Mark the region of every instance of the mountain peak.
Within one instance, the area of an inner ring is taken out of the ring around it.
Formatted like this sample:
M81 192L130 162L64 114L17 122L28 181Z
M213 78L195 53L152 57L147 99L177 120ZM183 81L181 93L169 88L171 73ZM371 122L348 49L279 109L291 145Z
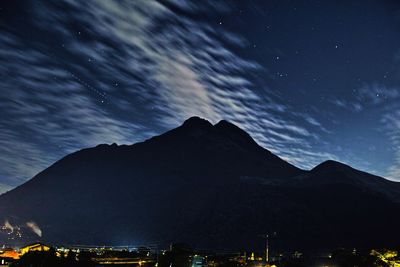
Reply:
M340 171L350 170L353 169L349 166L340 162L332 160L326 160L315 167L310 171L315 172L321 172Z
M183 126L196 127L208 127L213 126L209 121L203 118L196 116L194 116L184 121Z

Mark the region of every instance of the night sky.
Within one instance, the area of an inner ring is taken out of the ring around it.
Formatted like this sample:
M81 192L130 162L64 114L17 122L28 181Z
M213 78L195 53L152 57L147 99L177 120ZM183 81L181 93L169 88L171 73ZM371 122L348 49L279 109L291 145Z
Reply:
M357 168L394 180L400 180L400 2L392 1L184 1L174 0L155 2L149 0L135 1L0 1L0 193L24 182L68 153L102 143L132 144L180 125L187 118L194 115L206 118L214 124L224 118L247 130L259 144L299 167L309 169L327 159L338 160Z

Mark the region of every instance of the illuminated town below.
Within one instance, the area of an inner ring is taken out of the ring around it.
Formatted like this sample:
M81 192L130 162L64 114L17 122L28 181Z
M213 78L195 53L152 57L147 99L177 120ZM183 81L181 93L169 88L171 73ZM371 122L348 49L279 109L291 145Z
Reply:
M260 235L256 237L264 242L262 251L255 245L253 249L238 250L218 249L197 249L186 243L172 243L168 246L158 244L109 246L105 245L52 245L38 241L23 245L25 237L34 240L42 239L42 231L35 222L28 222L23 225L13 225L7 219L0 228L0 234L6 236L7 244L2 245L0 249L0 266L21 267L39 266L43 267L64 266L88 266L92 267L109 266L187 267L305 267L337 267L341 266L378 267L400 267L400 256L396 250L390 249L369 249L343 248L300 251L302 250L285 251L271 247L270 235Z
M3 246L0 250L0 266L94 266L121 266L194 267L242 267L246 266L261 267L290 267L313 266L318 267L355 266L361 266L400 267L400 258L397 251L382 249L365 250L359 251L355 249L337 249L325 252L310 251L306 253L298 251L268 254L268 248L263 251L217 251L197 250L186 244L182 243L171 244L168 248L160 248L156 245L146 246L84 246L80 245L72 246L51 246L37 242L21 247L11 247Z

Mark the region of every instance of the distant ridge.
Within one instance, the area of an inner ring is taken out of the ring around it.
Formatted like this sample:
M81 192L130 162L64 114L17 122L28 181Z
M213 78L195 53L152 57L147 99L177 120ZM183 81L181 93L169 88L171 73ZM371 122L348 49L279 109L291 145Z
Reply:
M278 232L275 247L290 249L349 247L389 247L397 245L400 229L397 224L400 218L400 185L334 161L326 161L309 171L299 169L258 145L248 133L228 121L223 120L214 125L202 118L192 117L185 121L182 125L163 134L132 145L101 145L72 153L41 172L24 184L0 196L0 219L21 227L29 221L37 222L43 233L42 237L35 236L28 229L22 228L23 237L9 240L10 235L0 234L4 242L25 242L36 240L61 244L134 244L184 242L200 247L236 249L262 247L262 240L257 236L261 233ZM390 234L382 234L383 229L390 229Z

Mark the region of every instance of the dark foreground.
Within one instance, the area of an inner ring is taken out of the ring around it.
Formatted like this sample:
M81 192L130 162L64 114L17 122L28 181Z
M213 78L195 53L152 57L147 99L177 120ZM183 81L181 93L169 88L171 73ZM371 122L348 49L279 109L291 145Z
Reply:
M25 267L46 267L63 266L68 267L123 266L194 267L228 267L251 266L307 267L312 266L337 267L358 266L362 267L383 266L400 266L400 258L396 251L387 249L358 251L354 249L338 249L327 252L312 252L304 253L296 251L289 253L277 253L269 254L266 260L266 252L253 252L249 251L235 252L215 252L194 250L187 244L175 244L164 250L154 250L153 248L141 247L135 249L103 247L99 248L77 247L70 248L60 247L54 248L38 243L18 249L2 249L0 256L0 266Z

